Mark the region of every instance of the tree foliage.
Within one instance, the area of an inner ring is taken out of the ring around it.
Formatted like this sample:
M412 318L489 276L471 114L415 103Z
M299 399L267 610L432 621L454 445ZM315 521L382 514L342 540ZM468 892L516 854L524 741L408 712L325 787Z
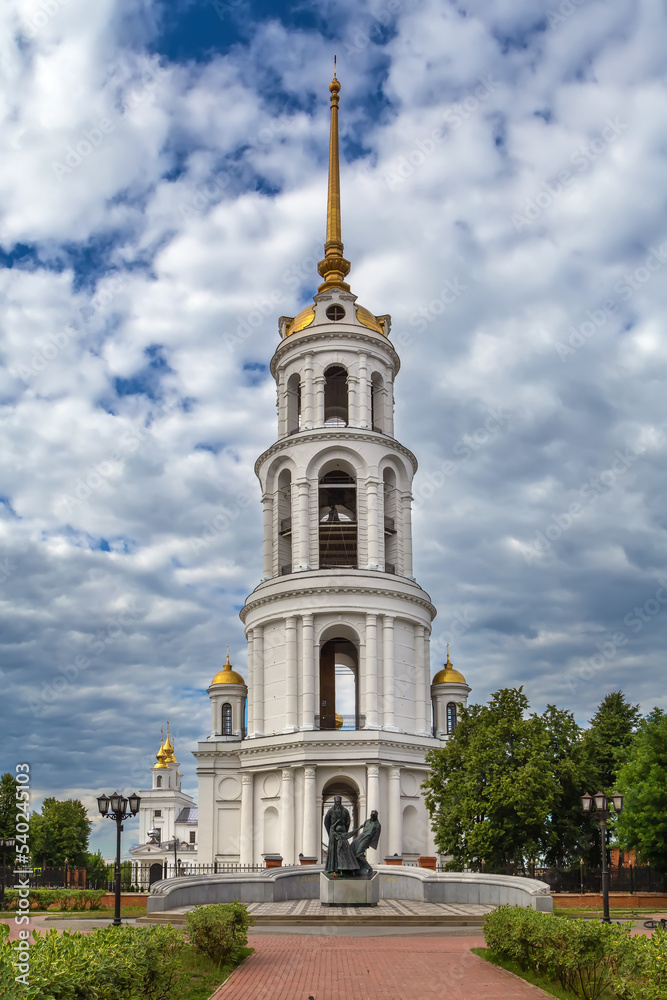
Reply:
M522 688L496 691L487 706L463 707L455 733L444 747L430 752L427 759L432 772L424 785L426 803L431 815L438 851L451 857L450 868L480 868L484 860L487 869L524 868L531 859L546 857L550 864L565 864L577 855L582 826L580 801L582 761L579 729L571 713L549 705L544 715L529 714L529 704Z
M642 861L646 862L663 874L667 874L667 713L656 708L641 724L633 747L628 759L621 769L617 781L618 789L624 793L624 808L618 822L619 838L625 847L635 849Z
M601 791L608 795L615 791L616 780L620 769L627 760L632 750L641 716L638 704L632 707L621 690L609 694L603 699L583 736L583 746L587 768L587 780L591 787L587 790L592 794Z
M15 838L16 832L16 817L17 813L16 792L19 784L13 774L5 772L0 779L0 838ZM15 856L15 850L7 848L5 852L7 863L13 865Z
M88 841L92 823L88 818L86 809L79 800L71 799L63 801L50 797L44 800L41 813L33 813L30 822L31 851L34 862L46 865L63 866L66 860L69 865L75 867L85 867L88 856Z

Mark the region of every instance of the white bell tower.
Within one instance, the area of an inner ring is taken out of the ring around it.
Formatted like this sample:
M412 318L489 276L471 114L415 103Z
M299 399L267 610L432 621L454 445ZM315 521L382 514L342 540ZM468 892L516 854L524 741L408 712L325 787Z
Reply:
M241 611L248 643L248 705L247 736L237 729L223 740L216 725L209 738L198 745L200 860L260 864L267 854L281 854L284 864L297 864L300 855L321 860L323 815L336 793L342 795L356 825L377 808L383 830L378 851L368 855L376 863L389 853L411 858L436 853L420 786L426 776L425 753L439 744L432 732L429 640L435 609L412 575L411 484L418 465L413 454L394 438L393 386L401 362L390 340L390 316L376 316L360 305L345 280L351 266L342 254L338 141L339 84L334 73L332 85L326 252L318 267L322 280L313 302L294 318L279 318L280 341L270 365L278 393L278 439L258 459L255 468L261 485L264 516L263 578Z

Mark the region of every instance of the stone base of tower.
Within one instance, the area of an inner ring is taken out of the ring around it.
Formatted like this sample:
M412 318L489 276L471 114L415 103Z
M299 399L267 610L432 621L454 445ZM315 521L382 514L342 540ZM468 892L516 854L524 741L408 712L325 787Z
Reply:
M420 855L435 855L433 837L420 786L427 775L425 752L440 745L434 738L367 730L341 732L316 731L251 739L232 743L211 739L199 743L196 753L199 788L199 862L206 865L216 862L263 866L266 855L281 855L284 865L299 864L300 856L322 858L327 845L322 820L335 795L341 795L350 812L353 828L363 823L373 809L378 810L382 831L377 851L368 851L370 864L379 864L386 856L402 855L405 860L417 860Z

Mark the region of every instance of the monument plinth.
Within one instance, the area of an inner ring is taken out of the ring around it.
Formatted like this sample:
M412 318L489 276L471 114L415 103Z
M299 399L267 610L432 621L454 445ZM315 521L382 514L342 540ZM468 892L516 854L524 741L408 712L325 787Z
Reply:
M359 876L350 878L342 877L334 877L321 871L320 876L320 905L337 906L375 906L379 904L380 892L379 876L377 872L373 872L370 877Z

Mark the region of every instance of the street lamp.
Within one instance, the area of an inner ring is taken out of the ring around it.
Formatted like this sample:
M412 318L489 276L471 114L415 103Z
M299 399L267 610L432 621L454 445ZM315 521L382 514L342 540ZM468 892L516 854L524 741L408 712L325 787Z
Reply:
M123 829L122 824L125 819L135 815L139 811L140 803L140 798L135 792L127 798L116 792L110 796L102 795L98 797L98 808L101 815L116 821L117 839L115 869L115 904L113 926L121 926L120 912L121 894L121 833Z
M0 838L0 847L2 847L3 857L3 873L2 878L1 893L0 897L1 901L0 905L0 909L5 910L5 904L6 872L5 873L6 863L6 852L7 848L12 848L15 844L15 838L11 837L7 838Z
M623 807L623 795L619 793L613 793L609 800L604 793L600 792L593 796L586 793L581 798L583 811L587 814L597 810L601 833L602 857L602 872L603 922L610 923L609 900L609 874L607 863L606 843L607 837L607 822L610 816L610 807L612 803L616 813L620 814Z

